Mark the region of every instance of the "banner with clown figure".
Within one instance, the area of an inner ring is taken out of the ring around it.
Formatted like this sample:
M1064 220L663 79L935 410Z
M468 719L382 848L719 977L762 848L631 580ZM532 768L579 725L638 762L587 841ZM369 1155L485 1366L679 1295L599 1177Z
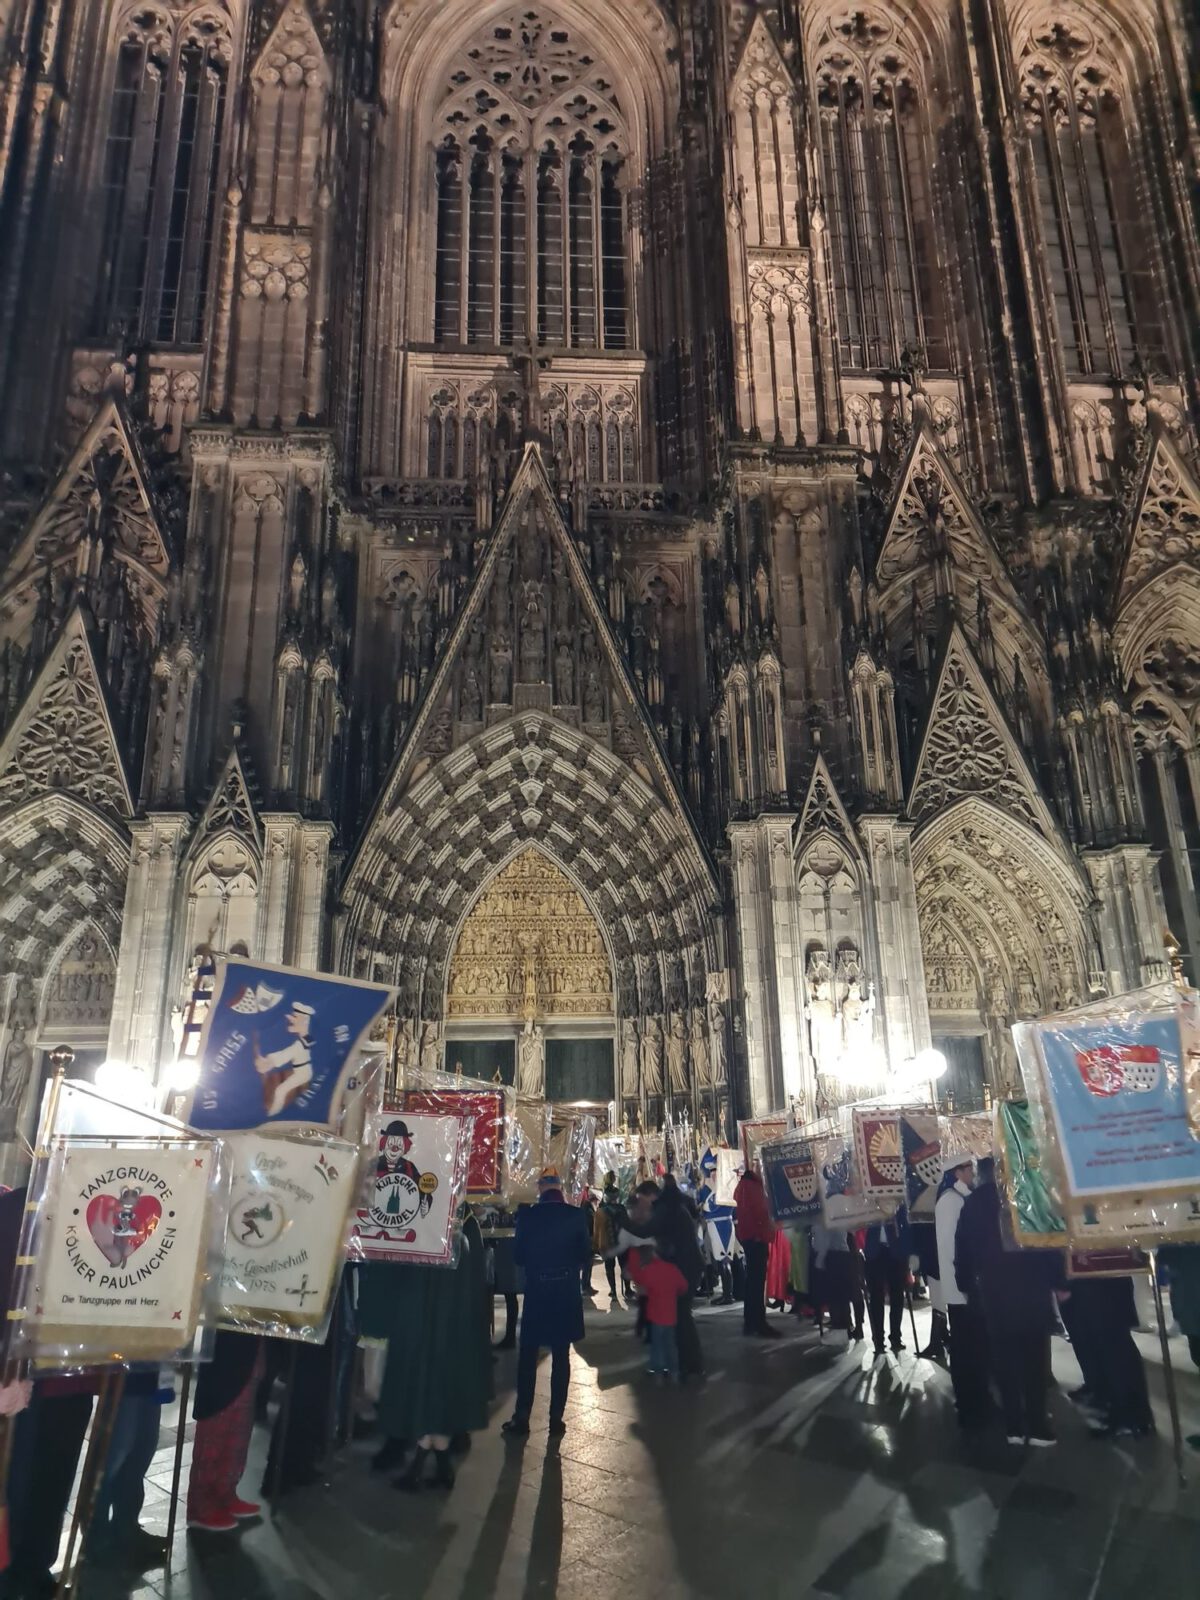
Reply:
M270 1127L282 1130L305 1126L337 1130L345 1096L351 1090L358 1054L395 991L388 987L330 975L222 958L217 963L216 981L199 1048L199 1075L186 1121L203 1131L224 1132Z
M373 1144L375 1150L374 1181L368 1202L356 1211L352 1227L351 1254L354 1259L408 1262L439 1266L454 1265L458 1239L458 1212L465 1195L475 1119L469 1116L407 1110L402 1116L389 1111L375 1122Z
M819 1193L816 1167L810 1142L805 1136L793 1135L783 1139L764 1143L759 1148L764 1191L771 1218L778 1225L797 1224L814 1221L821 1215L821 1198Z
M1057 1155L1067 1196L1079 1199L1195 1191L1200 1183L1200 1144L1190 1126L1185 1093L1178 992L1170 985L1159 985L1013 1028L1031 1102L1040 1112Z

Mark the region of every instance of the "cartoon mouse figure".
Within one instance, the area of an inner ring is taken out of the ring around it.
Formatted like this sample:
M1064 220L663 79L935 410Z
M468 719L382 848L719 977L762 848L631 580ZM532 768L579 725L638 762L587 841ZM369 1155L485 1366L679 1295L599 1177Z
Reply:
M137 1188L123 1188L120 1193L118 1206L113 1225L113 1241L119 1252L119 1265L123 1265L140 1240L140 1229L136 1216L136 1207L143 1191Z

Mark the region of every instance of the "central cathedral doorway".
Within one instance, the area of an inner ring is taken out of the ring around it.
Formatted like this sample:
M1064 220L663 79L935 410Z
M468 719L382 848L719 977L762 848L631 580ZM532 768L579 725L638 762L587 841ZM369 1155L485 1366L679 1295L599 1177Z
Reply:
M479 1078L500 1080L556 1104L585 1102L596 1107L609 1105L616 1097L614 1053L615 1015L612 961L602 927L584 896L562 868L541 851L531 846L512 858L485 886L462 922L449 968L445 1007L445 1068Z

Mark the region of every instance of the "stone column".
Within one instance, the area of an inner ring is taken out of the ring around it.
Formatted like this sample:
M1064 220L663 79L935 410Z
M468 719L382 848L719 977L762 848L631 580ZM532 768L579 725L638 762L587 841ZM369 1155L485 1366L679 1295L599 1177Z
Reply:
M161 1067L173 1056L167 1033L172 1002L183 973L183 954L176 950L179 866L192 820L184 813L158 812L131 824L132 843L108 1045L109 1056L147 1072L157 1081Z
M895 816L865 814L858 824L866 841L878 956L877 997L890 1066L895 1069L931 1044L931 1036L911 847L912 824Z
M1175 759L1177 753L1174 746L1161 738L1154 746L1153 757L1158 781L1172 870L1178 896L1183 927L1177 930L1189 958L1194 978L1200 957L1200 916L1186 833L1176 785Z
M264 837L263 880L259 896L256 944L251 956L268 964L283 965L290 964L288 951L294 913L295 880L297 875L298 839L302 823L298 816L289 814L264 814L262 820Z
M289 964L318 971L326 965L325 916L326 888L329 870L329 854L334 835L333 825L326 822L309 822L301 824L298 841L300 861L292 922L293 926L288 956Z
M1101 951L1110 992L1116 993L1135 988L1166 974L1163 939L1166 922L1154 852L1148 846L1130 844L1103 851L1084 851L1083 860L1096 894Z
M803 949L793 844L796 815L781 813L761 816L756 823L764 882L768 889L773 965L775 1009L774 1021L783 1094L779 1104L785 1104L794 1097L802 1099L809 1113L815 1110L815 1076L805 1048Z
M748 1115L756 1116L781 1107L783 1076L778 1057L778 1031L774 1024L773 963L768 877L760 874L756 823L732 823L729 828L733 858L734 894L746 1035L749 1098Z

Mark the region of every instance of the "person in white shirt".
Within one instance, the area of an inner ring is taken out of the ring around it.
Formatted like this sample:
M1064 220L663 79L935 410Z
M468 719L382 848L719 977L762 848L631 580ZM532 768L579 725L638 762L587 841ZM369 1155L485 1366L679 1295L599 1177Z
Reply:
M957 1282L955 1274L955 1242L958 1223L966 1197L972 1190L974 1171L973 1158L965 1152L950 1150L943 1157L943 1185L934 1209L940 1296L947 1310L950 1327L950 1371L959 1425L969 1430L986 1422L991 1404L987 1375L986 1337L982 1320Z
M314 1015L314 1007L302 1002L294 1002L288 1012L286 1022L288 1030L294 1037L292 1043L281 1049L264 1055L255 1048L255 1066L263 1081L264 1104L268 1117L280 1115L312 1082L311 1045L308 1030Z

